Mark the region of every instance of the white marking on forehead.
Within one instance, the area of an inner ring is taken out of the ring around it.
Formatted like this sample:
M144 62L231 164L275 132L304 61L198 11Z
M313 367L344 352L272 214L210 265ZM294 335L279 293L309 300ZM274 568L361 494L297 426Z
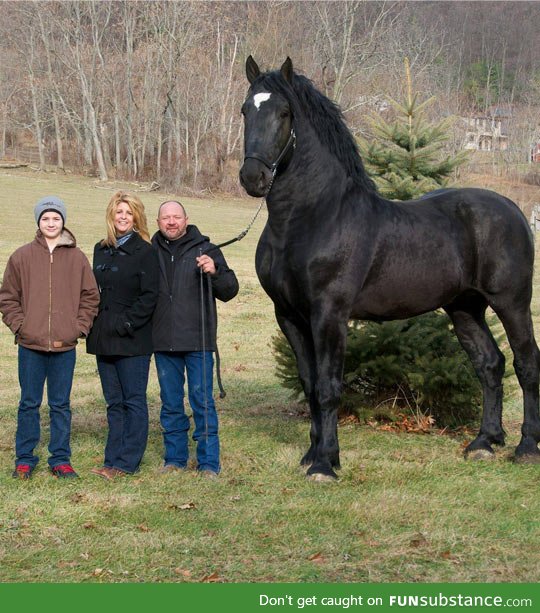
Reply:
M254 95L254 104L258 111L260 109L260 105L264 102L268 101L270 99L271 95L270 93L262 92L263 93L258 93Z

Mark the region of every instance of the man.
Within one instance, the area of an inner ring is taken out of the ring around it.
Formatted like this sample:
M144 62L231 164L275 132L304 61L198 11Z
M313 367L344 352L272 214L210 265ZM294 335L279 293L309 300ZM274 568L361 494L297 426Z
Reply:
M76 346L79 338L88 334L98 310L99 294L95 279L86 256L76 245L75 237L65 226L67 210L64 202L55 196L46 196L35 205L34 214L38 228L34 240L16 250L9 259L0 290L0 309L4 322L13 332L18 348L18 366L21 394L18 408L15 447L16 458L13 478L29 480L39 460L35 451L40 439L40 408L46 381L50 418L49 468L53 476L64 479L76 478L77 474L71 465L71 450L70 445L71 423L70 396L76 359Z
M188 397L192 409L195 427L193 438L196 442L197 470L214 477L221 471L217 415L213 398L213 353L216 349L216 314L214 297L225 302L235 297L239 288L235 274L228 266L221 252L210 243L208 237L202 235L196 226L190 224L183 205L176 201L166 201L160 206L157 222L159 229L151 241L158 253L160 268L159 296L153 319L153 340L162 406L160 418L163 430L165 451L163 472L186 469L188 460L188 435L190 424L184 410L184 380L187 372Z

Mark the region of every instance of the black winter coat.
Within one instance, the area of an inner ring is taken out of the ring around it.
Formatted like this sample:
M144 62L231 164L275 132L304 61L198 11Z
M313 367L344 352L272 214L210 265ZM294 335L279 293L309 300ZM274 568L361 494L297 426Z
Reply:
M224 302L236 297L239 287L234 271L229 268L223 254L210 243L208 237L202 235L196 226L188 225L186 235L176 241L170 242L158 231L151 240L158 254L160 271L159 296L153 319L153 343L155 351L202 351L201 274L196 262L196 256L206 253L214 260L217 274L210 276L204 275L202 281L206 339L205 350L216 350L216 318L215 297ZM209 297L209 288L213 296Z
M98 314L86 343L88 353L109 356L132 356L152 354L152 325L151 321L158 295L159 268L155 250L135 232L124 245L114 248L97 244L94 249L93 268L100 292L100 302Z

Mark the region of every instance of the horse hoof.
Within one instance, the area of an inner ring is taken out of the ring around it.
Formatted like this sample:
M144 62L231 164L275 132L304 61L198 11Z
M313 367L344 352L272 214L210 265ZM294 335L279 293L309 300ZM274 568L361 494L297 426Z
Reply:
M476 449L465 453L465 459L475 461L482 461L491 460L495 459L495 455L493 452L486 449Z
M519 464L540 464L540 454L524 454L522 455L516 455L514 458L514 463Z
M314 473L306 475L307 479L313 482L322 483L336 483L338 479L330 475L325 474L321 473Z

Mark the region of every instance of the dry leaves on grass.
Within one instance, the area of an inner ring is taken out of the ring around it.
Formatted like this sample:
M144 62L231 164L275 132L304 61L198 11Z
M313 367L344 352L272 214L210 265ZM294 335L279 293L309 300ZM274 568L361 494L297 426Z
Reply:
M368 424L373 428L381 431L398 432L403 432L419 434L425 434L433 432L435 422L433 418L428 415L412 416L401 414L400 413L395 421L382 423L375 421L369 421Z
M410 544L411 547L416 548L425 546L429 543L428 542L424 534L420 533L414 535L409 544Z
M324 563L326 560L322 554L321 552L316 552L318 553L313 554L308 557L308 560L315 563Z
M57 563L57 567L60 568L66 568L71 569L76 568L81 564L77 561L71 561L69 562L65 561L61 561Z
M192 574L188 569L183 569L179 567L178 567L174 569L174 573L177 575L181 576L188 579L191 578Z
M195 504L196 503L189 501L191 502L184 503L179 505L175 504L169 504L167 508L171 510L193 510L197 508Z
M382 421L371 420L366 423L374 429L381 431L396 432L404 432L416 434L437 434L441 436L446 435L453 437L460 436L475 436L475 429L469 426L461 426L451 429L447 428L436 428L434 418L429 415L411 415L399 414L395 421ZM462 447L466 447L468 443L464 442Z
M353 414L349 414L339 418L338 422L340 426L351 424L356 424L360 423L360 420L357 415Z
M129 575L129 571L121 571L116 573L110 569L100 568L95 568L91 575L95 577L113 576L118 574L126 576Z
M458 559L451 551L447 550L440 553L440 558L451 561L458 562Z
M218 572L214 572L214 573L205 576L199 581L202 583L214 583L223 582L224 580L219 576Z
M78 492L76 493L75 493L70 497L70 501L75 504L81 503L82 502L86 499L86 495L82 493Z

